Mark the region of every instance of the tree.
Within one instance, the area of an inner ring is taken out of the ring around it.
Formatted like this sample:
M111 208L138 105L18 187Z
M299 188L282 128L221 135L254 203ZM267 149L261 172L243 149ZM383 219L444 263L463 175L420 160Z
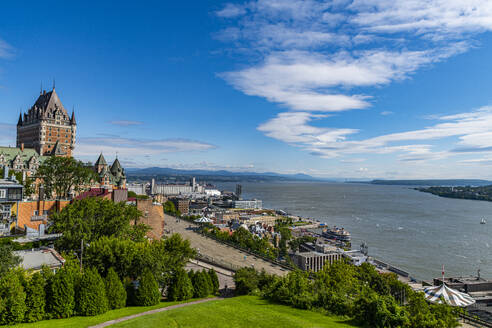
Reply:
M91 316L105 313L108 309L108 300L106 296L106 288L102 278L94 268L89 268L84 271L77 289L77 313L84 316Z
M259 279L256 270L253 268L241 268L235 272L234 276L235 288L235 295L246 295L255 293L258 289L258 283Z
M50 231L58 233L63 233L63 237L57 241L57 247L63 250L79 250L82 239L86 243L90 243L104 236L119 237L130 239L135 228L130 222L135 221L141 216L141 212L137 210L135 206L127 205L123 202L119 203L115 203L110 200L98 198L88 198L76 201L65 207L61 212L53 214L52 219L53 225Z
M38 272L33 274L27 282L26 291L26 302L27 311L25 315L25 322L34 322L39 321L43 319L45 315L46 295L45 288L46 282L41 273Z
M127 298L127 294L125 289L115 270L111 267L108 271L107 275L105 280L106 294L108 300L108 304L110 309L116 309L124 307L126 303Z
M53 277L51 285L49 309L51 314L54 318L68 318L74 314L75 304L75 291L74 284L76 279L73 275L72 271L65 268L61 268Z
M165 202L163 206L164 212L167 214L175 216L180 216L181 214L175 207L174 203L171 201L169 200Z
M171 283L168 288L168 294L167 296L170 301L180 301L187 300L193 297L193 286L191 281L188 275L185 270L179 268L175 273Z
M97 180L97 176L94 170L86 165L82 162L76 160L72 157L63 157L51 156L39 166L37 173L37 177L41 179L43 183L46 196L49 198L54 195L59 198L66 198L72 190L76 192L91 183L91 181Z
M194 273L192 277L192 281L194 292L193 296L196 298L202 298L206 297L211 294L212 290L212 286L210 284L210 278L207 272L205 271L198 271Z
M21 280L23 272L18 270L11 270L1 277L0 278L0 302L2 303L1 307L3 307L0 312L0 324L10 324L22 322L26 311L26 303L25 305L26 294L22 285Z
M14 255L13 251L13 247L9 245L0 245L0 277L6 274L10 269L15 267L21 263L21 258L18 256Z
M142 275L139 282L138 288L136 292L135 299L135 304L141 306L148 306L155 305L159 303L161 294L160 293L158 284L154 276L150 270L146 269Z
M208 273L211 279L213 290L212 288L212 293L216 295L219 291L219 281L218 276L215 270L213 268L209 270Z

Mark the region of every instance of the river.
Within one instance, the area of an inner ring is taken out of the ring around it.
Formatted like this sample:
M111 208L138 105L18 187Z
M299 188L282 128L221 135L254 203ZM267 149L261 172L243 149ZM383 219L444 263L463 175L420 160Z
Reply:
M492 245L492 202L443 198L430 194L417 191L407 186L391 186L363 184L294 182L296 183L242 183L243 199L253 198L262 199L264 208L282 209L291 214L318 219L330 225L342 226L352 234L352 246L356 249L363 240L369 245L369 254L386 261L409 272L418 279L429 279L440 276L443 263L447 276L476 275L479 268L483 277L492 277L492 254L490 246ZM234 191L234 184L219 184L220 188ZM480 224L480 218L485 218L490 222L484 225Z

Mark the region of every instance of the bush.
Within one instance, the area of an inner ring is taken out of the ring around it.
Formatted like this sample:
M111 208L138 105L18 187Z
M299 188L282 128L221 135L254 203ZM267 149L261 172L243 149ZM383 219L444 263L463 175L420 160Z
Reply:
M54 318L68 318L74 314L75 304L75 291L74 284L75 280L73 276L71 271L64 268L57 272L54 276L52 280L50 291L50 295L49 310L51 314Z
M86 316L91 316L105 313L108 309L108 300L106 296L105 286L102 278L94 268L87 268L81 278L77 293L77 306L78 314Z
M46 282L41 273L37 272L38 273L33 274L31 278L27 283L26 290L26 303L27 311L25 315L25 322L34 322L39 321L43 319L45 315L46 295L45 288Z
M212 293L216 295L219 291L219 280L216 272L214 269L210 269L208 272L209 275L211 279L213 290L212 288Z
M110 309L116 309L124 307L126 303L127 299L127 294L125 289L114 269L111 267L108 271L105 282L106 291L106 295L108 300L108 304Z
M0 278L0 301L2 304L0 307L0 324L10 324L23 322L26 310L26 303L25 305L26 294L22 285L21 280L22 273L18 271L10 271Z
M192 282L194 291L193 296L196 298L202 298L206 297L211 294L212 288L210 280L210 278L207 272L203 271L198 271L193 274L192 275Z
M193 297L193 292L194 292L192 283L187 273L183 269L179 269L175 274L168 289L168 299L171 301L180 301L187 300Z
M252 268L242 268L238 270L234 273L235 291L235 295L244 295L253 294L258 291L258 276L256 270Z
M143 306L148 306L155 305L159 303L161 294L160 293L157 281L156 280L152 273L149 269L145 269L145 270L140 280L138 288L135 297L135 301L136 305Z

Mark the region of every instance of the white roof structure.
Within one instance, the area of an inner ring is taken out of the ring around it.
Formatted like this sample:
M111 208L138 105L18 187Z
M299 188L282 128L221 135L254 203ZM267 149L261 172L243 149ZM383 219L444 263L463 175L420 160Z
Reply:
M212 221L211 219L204 217L200 217L202 218L199 218L195 220L194 221L194 222L199 223L211 223Z
M469 295L450 288L445 284L438 286L433 286L424 288L425 297L429 302L435 303L442 304L443 302L451 306L455 306L464 307L474 304L475 300Z
M24 250L16 251L12 252L18 256L22 259L21 265L23 269L27 270L32 269L36 271L41 269L44 265L50 268L59 268L63 266L65 259L55 250L51 248L42 248L40 249Z

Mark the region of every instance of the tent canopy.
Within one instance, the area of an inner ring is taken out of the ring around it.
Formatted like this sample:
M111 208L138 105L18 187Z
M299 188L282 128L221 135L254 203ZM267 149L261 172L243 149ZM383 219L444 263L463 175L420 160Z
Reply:
M199 223L211 223L212 221L211 219L204 217L200 217L202 218L199 218L195 220L194 221L194 222Z
M441 285L424 288L425 297L429 302L435 303L442 304L443 302L451 306L455 306L464 307L471 305L475 303L475 301L472 297L465 293L460 292L456 290L452 289L445 284Z

